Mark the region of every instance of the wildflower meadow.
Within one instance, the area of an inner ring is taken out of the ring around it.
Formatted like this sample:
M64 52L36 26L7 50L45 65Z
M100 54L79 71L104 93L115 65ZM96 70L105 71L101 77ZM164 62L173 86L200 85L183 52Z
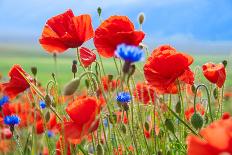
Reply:
M50 57L49 61L57 68L57 66L69 68L69 71L61 74L57 69L49 70L47 76L41 80L39 67L32 63L26 69L20 64L12 63L11 69L7 70L8 74L1 74L0 79L0 154L9 155L131 155L232 155L232 119L230 113L232 109L232 91L225 83L229 78L231 67L226 59L215 61L209 57L201 64L193 65L195 58L187 51L179 51L174 44L161 44L152 50L144 41L148 34L143 31L143 25L145 21L145 14L140 12L136 24L126 15L112 15L107 18L103 18L104 11L99 7L95 11L98 16L98 25L95 29L92 25L92 17L88 14L76 14L70 9L50 17L45 23L37 42ZM67 52L75 53L74 57L64 65L59 60L60 55ZM61 85L59 79L68 74L71 78L63 80ZM86 45L87 41L93 47ZM135 25L139 25L138 29Z

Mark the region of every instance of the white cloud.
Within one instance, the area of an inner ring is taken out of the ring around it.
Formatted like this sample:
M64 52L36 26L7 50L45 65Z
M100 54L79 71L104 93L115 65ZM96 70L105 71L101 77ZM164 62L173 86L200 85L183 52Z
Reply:
M149 37L146 41L146 42L151 48L150 47L151 50L156 47L163 44L169 44L175 47L179 50L184 51L191 53L205 54L206 53L218 54L223 53L232 53L232 41L219 41L201 40L197 39L191 34L176 34L168 36L162 36L159 34L152 34L153 38L151 37Z

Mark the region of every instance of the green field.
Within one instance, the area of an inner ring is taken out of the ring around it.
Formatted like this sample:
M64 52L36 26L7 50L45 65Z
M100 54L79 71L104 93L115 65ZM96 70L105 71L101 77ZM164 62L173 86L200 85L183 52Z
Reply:
M57 73L58 81L62 85L69 81L73 76L71 69L72 62L75 58L75 52L71 50L69 51L69 55L65 54L58 55L57 60L57 71L54 62L53 56L45 53L45 52L33 52L21 50L16 51L9 51L1 52L0 57L0 71L3 75L5 77L13 64L20 64L30 74L30 67L35 66L38 68L38 74L37 78L44 84L49 81L52 72ZM231 70L232 66L231 62L232 56L228 55L219 55L221 54L215 55L196 55L192 54L195 60L192 66L193 71L197 66L200 66L205 63L210 61L217 63L223 60L228 60L227 73L227 79L226 86L232 86L232 80L229 79L232 77L232 72ZM103 62L106 73L116 75L117 73L116 67L115 67L113 59L103 59ZM142 79L141 74L137 71L138 79ZM136 66L142 70L142 63ZM82 72L80 66L77 75ZM203 80L201 70L198 75L200 75Z

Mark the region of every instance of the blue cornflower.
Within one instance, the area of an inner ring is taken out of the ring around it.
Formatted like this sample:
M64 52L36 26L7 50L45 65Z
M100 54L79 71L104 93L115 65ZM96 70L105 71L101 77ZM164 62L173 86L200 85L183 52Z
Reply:
M130 102L131 98L131 96L129 92L119 92L116 97L117 102L123 103L127 103Z
M14 115L10 116L8 116L4 117L4 123L7 125L15 125L19 124L20 120L20 118L18 116Z
M50 130L47 131L47 135L49 138L53 137L54 133Z
M116 56L124 60L125 61L132 63L140 61L143 61L145 59L145 55L143 50L140 48L136 46L134 46L123 44L119 44L121 45L118 45L116 50L115 53Z
M42 109L46 108L46 104L45 101L40 101L40 105L41 109Z
M3 96L0 100L0 107L4 105L5 103L9 102L9 97L7 96Z

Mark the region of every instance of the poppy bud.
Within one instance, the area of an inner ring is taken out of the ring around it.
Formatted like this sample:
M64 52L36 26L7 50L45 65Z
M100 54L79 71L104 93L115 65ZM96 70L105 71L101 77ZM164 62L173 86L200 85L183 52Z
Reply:
M138 16L138 20L140 25L142 25L145 19L145 14L141 12Z
M85 81L85 85L87 88L88 90L89 86L89 80L87 78Z
M120 128L123 133L126 134L126 128L125 124L121 124L121 128Z
M31 67L31 71L34 76L36 76L37 72L37 67Z
M169 131L171 131L174 135L175 131L174 125L171 119L166 119L165 121L165 125Z
M80 79L78 78L76 78L74 79L67 84L65 85L63 94L66 95L71 95L76 91L79 86L80 82Z
M191 123L196 130L197 128L197 130L202 128L203 124L203 120L202 116L198 113L194 113L191 118Z
M181 111L181 105L180 101L178 101L175 107L176 113L179 113L180 115Z
M167 152L167 155L172 155L172 153L169 149Z
M208 124L209 119L207 115L204 116L205 124Z
M157 153L157 155L163 155L161 150L160 149Z
M75 60L73 60L72 68L72 72L74 75L77 71L77 61Z
M191 87L192 92L195 93L196 89L196 85L194 83Z
M101 7L98 7L97 10L99 17L101 16L102 11Z
M109 82L111 82L113 79L113 75L108 75Z
M216 87L213 91L213 95L215 99L218 99L218 89Z
M54 72L52 74L53 79L55 79L55 75L56 76Z
M227 60L223 60L222 63L226 69L227 64Z
M45 100L44 100L46 105L49 107L50 106L52 102L50 96L48 94L45 96Z
M146 130L149 131L149 127L150 129L149 124L147 121L146 121L144 125Z
M98 144L96 149L97 151L97 155L104 155L104 150L101 144Z
M159 138L162 138L164 136L164 132L161 128L158 135Z
M50 119L50 113L48 111L45 115L45 119L47 123Z

